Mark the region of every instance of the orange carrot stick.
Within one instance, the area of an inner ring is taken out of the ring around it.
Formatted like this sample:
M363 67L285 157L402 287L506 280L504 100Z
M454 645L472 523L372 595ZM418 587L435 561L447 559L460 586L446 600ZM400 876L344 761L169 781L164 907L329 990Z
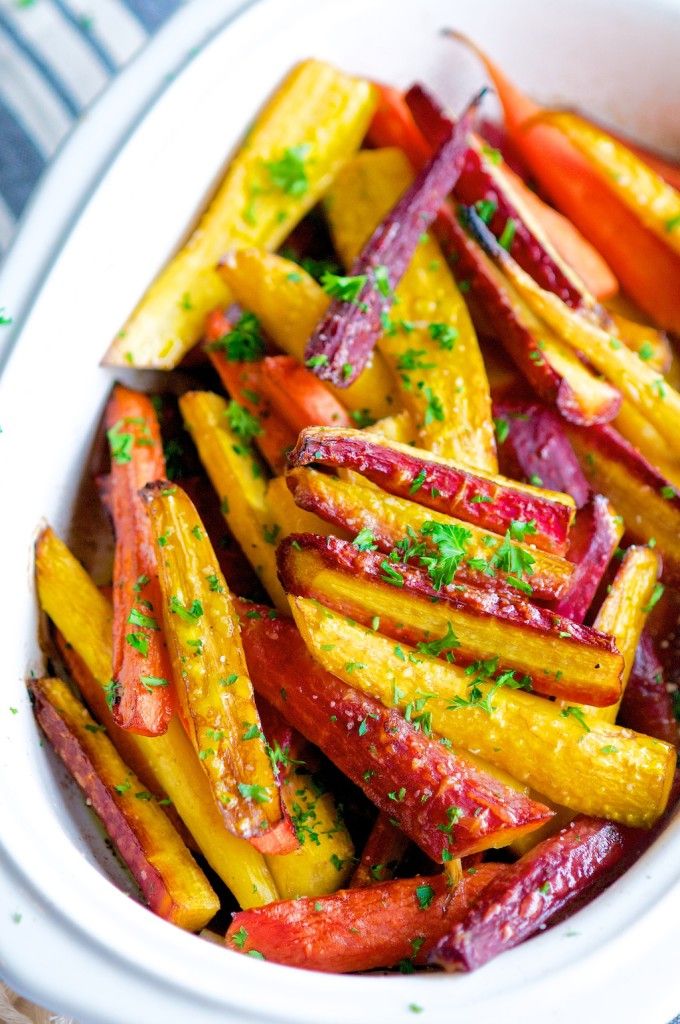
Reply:
M262 364L260 360L249 361L231 360L226 352L214 346L232 331L232 326L225 313L220 309L215 309L206 317L205 334L209 357L225 389L237 405L247 413L249 417L241 417L249 426L257 446L275 474L281 473L285 466L285 453L295 443L297 432L293 432L285 420L274 411L264 395ZM239 410L232 408L236 420Z
M363 971L403 963L407 970L409 965L426 963L428 954L437 941L453 929L484 889L504 868L497 864L487 863L471 870L454 889L449 888L445 874L406 879L360 888L341 890L329 896L276 902L262 908L236 913L226 936L227 947L287 965L327 972Z
M170 664L158 619L161 607L155 551L149 525L137 493L147 482L164 478L165 464L159 425L152 403L146 395L117 385L107 406L105 419L111 454L110 494L116 541L114 565L113 684L111 691L111 704L115 722L123 728L144 735L153 736L165 733L174 707L174 696L170 684L158 685L157 680L171 680Z
M404 856L409 842L408 837L391 822L389 814L379 811L365 845L358 865L351 879L350 888L357 888L372 885L378 882L384 882L393 878L395 869Z
M605 259L627 292L656 323L669 330L680 332L680 258L669 250L614 194L612 190L580 153L552 127L527 123L543 112L542 108L522 93L481 50L463 36L451 31L450 36L461 40L475 52L483 62L492 81L504 110L507 131L537 180L546 193L595 246Z
M352 422L345 408L325 385L312 373L290 355L268 356L261 362L262 372L261 387L276 413L292 428L294 439L304 427L313 425L336 426L351 426Z

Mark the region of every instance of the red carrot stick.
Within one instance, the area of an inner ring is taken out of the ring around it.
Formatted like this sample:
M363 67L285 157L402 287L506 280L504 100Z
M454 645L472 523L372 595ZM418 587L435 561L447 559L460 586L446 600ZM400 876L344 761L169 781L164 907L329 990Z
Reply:
M112 689L112 710L116 723L123 728L145 735L160 735L166 731L174 706L170 664L160 626L161 598L158 582L155 549L149 523L138 497L138 491L148 482L164 478L165 464L159 426L152 403L146 395L117 385L107 406L105 418L111 454L110 496L116 539L114 574L113 678L116 684Z
M545 840L491 881L465 917L435 947L429 959L451 971L469 971L480 967L500 953L517 945L540 929L551 918L582 894L587 888L607 874L625 855L636 849L640 842L640 830L629 829L600 819L579 816L557 834Z
M406 192L374 232L351 268L349 278L353 282L350 286L338 284L336 297L307 345L304 358L318 376L345 388L354 381L364 367L382 330L382 320L390 311L394 291L407 268L420 237L433 221L439 208L456 181L468 146L468 134L480 97L476 97L456 126Z
M633 669L623 696L618 721L627 727L678 746L678 726L673 709L673 701L665 683L663 667L658 657L652 636L645 631L637 649Z
M354 544L330 537L307 534L291 534L277 548L279 577L287 593L314 600L369 627L375 615L379 615L381 633L415 647L453 632L457 661L477 665L491 658L497 667L529 676L535 691L569 700L604 707L620 699L623 662L612 636L573 622L520 598L510 598L507 593L450 584L437 589L424 571L411 566L387 561L383 553L358 549ZM443 645L436 653L445 659L452 647Z
M409 840L392 822L389 816L379 811L365 845L358 865L350 881L350 888L362 887L393 879L395 870L407 849Z
M595 495L588 503L578 510L571 536L571 542L567 557L578 566L569 582L568 588L564 595L551 604L551 608L558 614L575 622L583 622L623 535L623 524L620 516L615 514L607 498L602 495Z
M257 693L263 695L285 716L291 716L300 732L323 751L357 786L433 859L440 862L462 854L509 842L513 834L526 832L551 817L546 808L505 785L413 727L395 710L387 708L324 671L311 657L291 620L241 616L241 634L249 670Z
M236 913L226 935L226 944L233 949L286 965L320 971L345 973L402 965L405 970L427 962L427 956L439 938L461 919L478 894L505 869L500 865L488 863L475 868L451 890L445 875L423 876L360 888L341 890L329 896L276 902L260 908Z
M479 152L471 147L467 150L462 170L453 190L456 199L465 205L486 204L485 222L496 237L500 238L510 222L512 235L508 248L517 262L545 289L555 293L571 308L581 308L584 304L584 296L541 241L524 221L500 182L490 171ZM405 98L417 124L430 144L436 147L443 136L450 134L454 124L435 99L424 86L417 84L408 89Z
M535 531L530 537L534 546L562 555L567 546L573 511L571 504L521 487L513 482L471 471L450 460L439 459L424 451L354 430L323 428L309 428L301 432L296 446L289 456L289 465L296 466L320 464L359 472L391 493L409 498L429 508L476 524L499 534L505 533L513 521L535 521Z
M541 487L570 494L579 509L590 499L591 491L577 458L566 435L560 418L550 409L538 404L494 402L494 417L497 423L502 421L502 433L505 437L502 443L502 452L507 471L518 478L524 478Z
M622 536L623 527L604 495L593 495L559 417L552 410L536 404L506 403L500 401L493 406L496 422L502 422L506 436L499 448L505 471L517 476L524 476L533 482L568 493L573 497L578 507L575 523L572 529L567 557L577 565L565 594L550 605L556 613L576 622L583 621Z
M444 202L434 223L434 230L459 285L465 291L477 327L482 333L498 339L539 396L546 402L554 402L563 416L576 423L608 422L615 417L620 406L620 395L609 385L592 377L572 354L563 351L558 359L545 347L533 321L486 255L463 230L451 206ZM380 86L382 114L368 132L371 140L380 145L401 145L417 171L423 166L422 149L427 145L403 97L395 91Z

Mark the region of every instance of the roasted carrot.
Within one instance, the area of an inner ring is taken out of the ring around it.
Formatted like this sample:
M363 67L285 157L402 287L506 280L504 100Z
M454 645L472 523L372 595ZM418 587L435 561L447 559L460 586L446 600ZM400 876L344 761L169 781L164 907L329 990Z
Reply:
M323 382L318 379L310 370L304 367L292 356L268 356L261 363L262 374L261 387L278 416L287 423L294 437L304 428L313 425L338 426L351 426L351 420L344 407Z
M659 433L673 445L680 429L680 394L637 354L612 335L606 327L572 310L553 293L542 289L512 258L496 240L476 212L469 207L465 218L475 236L503 270L529 306L560 338L602 372L612 385L644 414Z
M145 737L120 729L115 725L109 705L113 689L111 675L111 634L113 611L110 603L59 538L48 527L40 534L36 546L36 577L39 600L42 608L79 656L87 671L77 676L77 682L90 709L116 745L120 744L125 760L144 781L155 778L157 790L170 800L211 867L221 877L243 908L278 898L276 888L262 856L249 842L235 838L225 827L201 764L177 716L171 719L166 733L157 737Z
M545 925L551 918L614 868L626 854L635 850L641 839L639 832L599 819L580 816L556 835L548 838L492 880L463 919L437 945L429 958L449 971L477 969L500 953L515 946Z
M627 208L671 250L680 256L680 192L667 182L629 148L600 128L570 112L544 111L532 123L553 126L573 145Z
M561 555L567 547L569 529L573 516L573 501L570 497L468 469L453 461L376 435L348 429L310 428L301 432L296 446L288 459L291 467L318 464L357 471L390 493L413 500L436 511L455 516L497 533L504 534L513 521L534 522L530 540L538 547Z
M636 650L634 665L621 704L619 719L622 724L666 742L678 745L678 725L673 708L673 701L665 682L663 667L658 657L654 640L649 632L644 632Z
M607 298L616 293L619 284L601 256L568 219L542 201L524 182L508 163L502 161L500 151L485 145L482 152L496 165L498 175L509 183L547 235L557 252L585 283L591 292L599 299ZM378 84L378 103L369 130L369 139L377 146L399 146L409 158L414 168L418 169L425 164L432 154L432 149L413 119L411 111L402 93L393 88Z
M154 280L104 358L108 364L173 369L200 338L206 315L214 306L228 304L231 296L215 266L225 252L241 246L259 245L274 251L325 191L340 166L360 144L374 108L374 90L368 81L350 77L319 60L304 60L292 69L257 117L195 229Z
M358 864L351 879L350 888L361 887L387 881L394 878L394 874L408 847L409 840L401 830L393 824L388 814L379 811L364 847Z
M144 680L155 678L169 679L169 663L164 639L156 618L160 604L156 556L149 525L137 493L147 482L165 477L165 463L159 425L153 405L147 396L117 384L106 407L105 419L111 456L110 503L116 537L114 576L113 677L117 684L113 706L114 719L122 727L147 736L159 735L166 730L174 708L174 695L171 686L155 687Z
M514 678L498 670L499 658L477 663L471 671L434 655L451 644L451 636L420 643L417 647L395 642L372 627L383 625L375 619L368 628L309 599L296 598L291 603L295 621L311 653L327 671L382 702L387 707L399 708L414 725L453 744L453 748L471 751L502 772L572 810L610 818L628 825L650 827L665 809L676 761L675 749L654 739L611 724L590 713L575 717L558 703L514 688ZM347 671L357 660L364 667L359 671Z
M241 346L241 356L251 354L257 357L252 359L230 357L229 336L232 332L232 325L220 308L211 312L206 320L205 336L210 359L232 401L227 410L231 425L239 426L244 439L248 444L253 440L273 471L279 474L285 465L286 453L294 444L296 435L281 416L276 413L264 395L262 365L259 357L265 349ZM260 338L257 322L251 314L247 314L251 340ZM231 351L234 355L238 350L232 345Z
M395 396L413 418L420 447L491 473L497 470L489 388L484 362L465 300L436 240L429 234L422 234L400 283L395 287L392 314L384 320L376 348L393 373ZM413 181L414 173L405 154L394 148L362 151L344 165L328 192L324 204L333 243L344 265L350 267L371 233Z
M47 738L105 827L107 834L137 883L150 909L160 916L190 931L197 931L205 925L219 909L219 902L207 879L197 865L170 821L159 805L117 753L103 726L96 723L64 682L58 679L42 678L28 682L36 717Z
M450 205L443 204L434 223L434 230L460 287L467 292L476 325L481 332L497 337L540 396L547 401L555 401L562 414L578 423L607 422L615 416L620 404L620 396L610 385L597 379L561 341L545 328L475 243L466 235ZM394 109L379 122L380 133L371 137L382 145L402 145L416 170L422 166L420 154L425 141L404 99L397 100L393 92L384 97L386 107Z
M504 543L500 536L381 490L377 487L366 487L363 481L345 480L308 468L299 467L290 471L285 478L298 506L349 532L348 539L367 530L376 546L387 554L398 552L401 560L418 564L418 557L436 553L437 546L425 523L435 524L454 535L457 531L466 538L467 557L461 561L456 573L457 582L496 589L500 586L512 592L514 580L506 581L512 575L508 567L499 566L493 576L486 574L487 559L497 556ZM531 587L535 598L549 599L564 595L570 588L573 566L567 560L524 544L518 545L532 562ZM302 528L293 532L320 532Z
M610 299L618 293L618 281L604 259L597 250L568 218L542 200L506 163L499 168L499 174L507 179L511 186L519 195L523 204L540 225L562 260L575 271L595 298L601 301Z
M582 508L590 498L590 488L564 430L563 422L550 408L534 403L525 403L499 400L494 403L494 416L498 432L503 439L499 447L505 471L511 476L529 481L534 485L569 494L573 499L577 508Z
M504 870L502 866L488 863L473 869L452 889L443 874L391 881L365 888L347 889L318 900L310 898L271 904L259 911L236 913L226 936L227 947L277 963L320 971L347 973L403 965L403 970L412 970L414 964L424 964L433 946L466 912L486 886Z
M267 865L274 879L281 899L328 895L343 886L349 878L354 862L354 846L334 796L327 788L322 791L307 762L309 753L314 755L304 738L264 697L258 696L258 707L271 758L274 763L281 792L282 803L294 827L299 845L292 852L267 856ZM258 627L250 624L276 613L266 607L235 599L243 633L254 636L257 644ZM246 655L250 643L245 641Z
M377 615L382 633L412 645L447 639L438 646L437 653L446 658L455 649L457 660L478 666L492 659L495 667L529 676L535 691L572 700L585 700L600 707L610 705L620 698L623 663L613 639L604 632L581 626L519 598L511 600L504 594L451 584L438 586L421 570L386 560L385 555L330 537L301 534L288 536L278 548L277 557L281 582L289 594L311 598L368 626Z
M286 853L298 847L292 827L282 813L280 794L265 743L241 644L237 614L209 539L191 501L179 486L162 481L147 485L141 492L158 548L162 614L183 721L192 744L196 750L227 827L235 836L247 839L262 853ZM155 680L154 685L167 685L167 680Z
M552 410L538 405L500 402L494 405L496 420L506 438L500 447L505 469L514 474L570 494L579 506L571 533L568 557L577 567L566 590L551 606L555 612L577 622L582 622L623 534L624 522L602 494L593 496L560 420Z
M626 440L610 425L582 429L570 425L568 431L569 437L579 458L584 473L592 485L605 493L623 519L630 535L637 541L654 545L662 556L664 581L673 583L680 579L680 492Z
M680 332L680 259L659 239L654 236L614 193L610 183L603 181L576 149L549 126L529 122L542 112L540 107L523 94L480 49L458 33L450 34L461 40L481 58L493 83L504 110L507 131L542 188L551 200L567 215L602 254L624 288L656 323L675 332Z
M382 321L392 306L394 289L402 278L421 235L433 221L442 202L451 189L460 171L467 146L467 134L480 98L476 98L453 130L399 201L376 229L352 265L349 276L351 284L338 282L336 297L304 350L307 362L313 361L314 372L338 386L349 386L367 363L382 328Z
M624 522L603 495L594 495L590 501L578 511L572 532L570 548L567 557L577 565L565 594L550 605L556 613L576 622L583 622L615 553L624 531Z
M508 194L506 182L495 173L493 162L485 157L482 147L476 148L472 139L461 172L453 188L454 197L465 206L477 204L485 222L496 237L508 236L507 247L521 267L544 287L554 292L571 307L578 308L584 303L584 297L581 289L550 247L545 238L539 238L513 201L512 195ZM409 89L405 98L417 124L430 144L436 146L444 134L451 133L452 122L431 93L421 85L417 84Z
M473 762L449 750L408 723L400 712L388 708L324 671L309 653L291 620L262 618L247 621L242 635L254 686L285 716L289 713L304 736L318 747L431 857L440 863L460 854L510 843L515 834L523 834L547 820L550 813L487 772L481 762ZM484 813L475 810L483 805Z

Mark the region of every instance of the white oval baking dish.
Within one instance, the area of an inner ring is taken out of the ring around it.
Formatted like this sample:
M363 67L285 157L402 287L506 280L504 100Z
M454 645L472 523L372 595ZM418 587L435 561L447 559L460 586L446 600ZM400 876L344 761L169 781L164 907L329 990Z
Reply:
M422 1021L495 1022L501 1018L526 1024L607 1019L664 1024L680 1007L674 940L680 913L680 821L676 821L629 873L578 915L470 976L340 977L302 973L244 958L190 936L156 919L119 888L122 878L86 813L40 743L22 683L27 671L41 669L31 568L32 536L44 516L65 536L83 465L112 375L97 362L142 290L183 234L233 146L263 99L295 60L311 55L402 85L420 77L456 106L481 79L477 64L437 33L446 24L469 32L539 99L574 103L676 156L680 153L680 4L675 0L572 0L571 4L493 0L262 0L233 19L234 0L194 0L116 84L68 144L33 206L0 278L0 305L16 300L12 347L0 384L0 458L2 489L0 544L3 701L0 705L0 975L40 1003L71 1013L83 1024L209 1024L232 1021L357 1024L414 1020L413 1003L422 1008ZM172 81L168 74L212 28L211 38ZM159 96L140 120L141 109L156 92Z

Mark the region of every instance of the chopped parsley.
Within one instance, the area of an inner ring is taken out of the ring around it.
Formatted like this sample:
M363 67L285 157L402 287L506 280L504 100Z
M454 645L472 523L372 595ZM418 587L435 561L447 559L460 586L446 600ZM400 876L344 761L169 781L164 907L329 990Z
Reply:
M585 719L584 713L582 709L576 706L567 706L561 710L561 716L566 718L573 717L582 727L587 732L591 731Z
M446 632L443 637L427 642L423 641L416 644L419 652L433 657L437 657L443 654L447 654L447 660L452 661L453 657L452 652L461 646L453 630L450 622L448 622Z
M510 430L510 425L507 419L500 417L495 417L494 422L496 437L499 444L503 444L508 438Z
M352 545L360 551L369 551L374 550L378 547L373 534L368 528L363 528L356 536L352 542Z
M235 362L252 362L261 358L266 350L259 321L255 315L249 312L244 312L230 331L217 341L211 344L211 348L224 351L228 360Z
M510 216L506 221L504 228L498 240L500 246L506 250L506 251L510 249L516 233L517 227L517 222Z
M293 196L302 196L308 191L309 185L305 165L310 149L308 143L286 148L282 157L277 161L265 163L265 167L273 184L288 195Z
M170 598L169 606L172 613L176 614L185 621L190 622L194 622L201 618L203 614L203 608L200 601L194 599L189 607L185 607L176 595L172 595Z
M152 676L140 676L140 681L145 689L149 692L158 687L165 687L169 685L168 680L164 678Z
M657 582L650 597L649 601L642 609L643 612L648 613L652 611L652 610L661 598L664 592L665 588L663 584L659 582Z
M245 407L241 406L238 402L231 400L225 411L225 415L227 419L229 426L234 433L245 442L249 442L255 437L262 434L262 428L257 417L251 414Z
M445 323L437 323L433 322L428 325L429 336L434 340L439 342L441 349L451 351L454 347L459 334L457 329Z
M271 797L266 787L256 784L238 783L238 789L242 797L248 800L252 800L256 803L264 804L270 801Z
M427 570L434 587L438 590L451 583L458 568L465 554L465 548L472 536L471 530L457 524L445 524L434 521L426 521L421 528L421 534L431 539L437 549L437 554L433 553L421 556L420 561Z
M341 301L358 304L358 299L369 278L366 274L351 276L342 276L326 271L321 280L322 289L330 296Z
M134 626L148 628L156 631L160 628L155 618L147 615L134 608L133 608L128 616L127 623Z
M422 910L429 908L434 898L435 892L432 886L428 884L416 886L415 893L419 908Z

